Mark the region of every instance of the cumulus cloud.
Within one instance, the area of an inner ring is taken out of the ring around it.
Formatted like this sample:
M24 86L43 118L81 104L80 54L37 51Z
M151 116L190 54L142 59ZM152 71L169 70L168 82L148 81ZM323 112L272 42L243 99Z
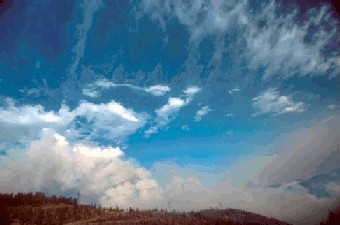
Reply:
M20 158L13 161L8 159L9 156L1 156L1 168L0 173L2 178L0 182L0 188L1 192L25 191L43 191L49 194L63 194L68 193L75 194L78 190L80 194L80 202L87 203L95 202L107 206L115 206L126 207L130 206L139 207L151 207L150 202L154 203L161 199L162 195L162 191L157 182L153 179L148 171L140 167L125 159L122 152L119 148L105 147L96 147L80 144L70 145L65 137L51 131L46 131L38 141L32 142L30 149L26 152Z
M157 206L174 208L178 210L188 210L215 207L226 207L239 208L273 217L295 224L301 225L310 224L323 219L331 208L336 206L336 199L320 199L308 193L307 189L300 185L296 180L308 179L322 163L332 151L333 146L338 144L340 133L339 118L334 116L317 123L305 130L291 133L277 138L272 146L276 151L274 155L258 156L250 156L239 161L226 172L217 174L213 180L209 170L203 171L194 167L183 167L170 163L157 163L152 170L152 174L148 171L125 159L120 148L92 146L77 143L72 145L62 136L46 128L41 139L32 143L30 148L25 154L18 155L17 151L8 151L6 156L0 156L1 174L0 191L42 191L59 194L80 192L81 202L96 202L106 206L113 206L118 205L122 207L134 206L144 208ZM338 195L338 183L327 183L325 188ZM277 187L270 185L280 183ZM276 148L283 145L282 149Z
M28 105L16 106L12 100L9 100L6 107L0 107L0 124L5 128L0 131L2 140L15 141L19 141L23 138L29 140L37 136L43 127L52 128L58 131L64 132L69 137L76 139L80 138L89 140L93 140L97 138L103 138L111 140L123 139L134 132L145 124L148 118L147 113L137 113L130 109L126 108L118 102L112 101L107 103L95 104L84 101L79 104L75 109L71 110L66 106L62 105L59 111L46 111L42 105Z
M207 115L210 111L211 113L211 109L207 106L205 106L203 107L196 112L195 119L196 122L201 120L203 116Z
M154 124L156 124L152 126L147 130L145 132L145 136L148 137L152 134L158 132L159 128L165 127L176 115L180 110L183 107L191 102L194 95L198 93L200 90L200 88L196 86L191 86L184 90L185 95L186 94L185 98L179 98L169 97L167 103L155 111L156 115L157 115L155 119L154 120Z
M280 96L279 92L272 88L269 88L261 93L256 97L252 99L254 109L255 107L258 111L257 114L265 114L272 113L277 115L280 114L292 112L301 112L305 111L305 104L301 102L294 102L291 98L290 96L283 96L285 95Z
M130 84L117 84L110 81L106 79L100 79L93 83L88 85L88 87L83 89L83 94L88 96L92 98L98 98L102 89L106 90L111 88L122 87L126 87L134 90L141 91L148 93L155 96L162 96L171 91L170 87L166 85L161 85L161 84L149 86L149 87L144 88Z

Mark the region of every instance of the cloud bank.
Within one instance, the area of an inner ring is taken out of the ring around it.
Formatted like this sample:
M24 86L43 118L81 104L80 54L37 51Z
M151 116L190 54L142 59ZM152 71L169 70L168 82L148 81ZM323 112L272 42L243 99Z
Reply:
M271 155L255 155L235 162L235 166L220 174L216 174L214 181L206 183L210 172L203 172L193 167L182 167L175 164L158 162L151 172L139 166L132 160L125 159L122 150L117 147L103 147L80 143L69 143L66 138L50 129L44 129L40 139L31 143L27 151L21 151L8 149L5 155L0 156L1 175L0 191L4 192L23 191L42 191L52 194L68 194L74 196L79 190L80 196L80 201L84 203L96 202L104 206L137 207L143 208L160 207L181 210L188 210L215 207L224 207L239 208L284 220L299 225L309 224L322 219L326 216L329 210L336 206L339 201L335 198L319 198L309 193L308 189L298 182L302 179L308 179L318 173L327 173L338 167L336 163L330 169L327 158L339 143L340 132L339 117L334 116L318 122L306 129L297 131L278 137L274 142L275 153ZM340 196L338 183L334 182L324 183L325 188L336 196ZM159 179L160 175L168 178L161 179L162 187L152 174Z
M116 206L125 207L132 206L153 207L149 203L154 203L161 198L162 191L156 181L152 179L148 171L136 165L128 160L124 159L122 151L118 148L109 147L105 148L96 147L80 144L70 145L64 137L51 131L45 130L45 132L39 140L32 143L29 150L17 160L9 160L10 156L5 157L1 156L1 175L0 188L2 192L25 191L42 191L52 194L61 194L70 193L74 196L79 190L80 196L80 202L87 203L99 203L105 206Z

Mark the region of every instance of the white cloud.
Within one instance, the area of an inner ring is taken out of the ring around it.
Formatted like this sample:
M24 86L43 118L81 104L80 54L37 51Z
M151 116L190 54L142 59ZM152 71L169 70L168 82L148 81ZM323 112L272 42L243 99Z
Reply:
M93 114L99 114L103 115L110 114L114 114L126 120L134 122L138 122L138 120L135 116L133 111L129 109L127 109L117 102L112 101L104 105L103 103L97 105L92 103L84 102L80 103L80 104L76 109L75 111L76 115L83 115L87 117L94 117L97 116Z
M174 98L170 97L168 100L168 103L160 108L161 109L156 110L156 112L157 114L162 116L167 117L171 114L178 111L179 109L185 105L185 100L183 100L180 98Z
M339 71L337 64L338 53L334 51L325 54L324 50L328 45L332 43L332 39L336 38L337 32L337 22L330 16L329 6L324 5L323 7L311 9L306 12L308 16L307 20L297 22L297 18L296 11L284 16L277 14L278 6L273 2L265 6L262 10L262 14L257 15L251 19L257 22L262 20L267 21L267 25L261 28L255 23L250 26L246 38L248 48L247 55L251 62L250 67L254 69L264 67L265 69L263 77L265 79L278 75L283 78L289 77L294 75L303 76L308 76L317 74L335 76ZM312 40L308 43L306 39Z
M147 130L145 132L145 136L148 137L152 134L158 132L159 128L166 127L169 122L173 119L180 110L183 107L191 102L195 94L196 94L201 90L199 87L195 86L191 86L184 90L184 92L186 95L186 99L170 97L169 96L167 104L164 105L160 108L155 111L157 115L155 119L154 120L154 124L156 124L152 126Z
M108 148L90 147L82 144L80 145L76 145L73 150L75 152L77 152L88 157L95 157L112 158L119 157L123 155L123 153L118 147L114 148L110 147Z
M0 108L0 121L4 123L13 124L27 125L42 124L61 124L65 122L69 122L70 118L67 114L68 109L64 105L57 114L52 111L46 112L41 105L25 105L21 107L16 107L13 101L9 99L7 108Z
M99 93L98 91L85 88L85 89L82 90L83 94L86 96L93 98L97 98L99 97Z
M88 85L88 87L83 89L83 94L88 96L91 97L95 98L99 96L101 90L99 89L106 89L120 87L126 87L134 90L141 91L151 94L155 96L162 96L171 91L170 87L166 85L163 85L159 84L144 88L130 84L120 84L114 83L106 79L100 79L93 83Z
M305 104L301 102L294 102L291 98L290 96L279 95L279 92L272 88L270 88L261 93L256 97L252 99L254 109L255 107L258 111L257 114L265 113L269 113L280 114L292 112L301 112L305 111Z
M228 94L233 94L233 93L241 91L240 90L240 89L236 87L237 88L234 88L228 91L230 93Z
M248 61L248 66L254 73L258 69L262 70L264 79L277 77L284 78L292 76L311 76L316 75L334 77L339 73L339 53L334 45L338 38L338 20L332 16L330 5L324 4L319 7L311 8L306 10L302 7L286 13L280 9L280 5L273 1L258 5L255 11L253 2L248 0L236 1L217 1L213 0L185 1L178 1L168 0L161 2L154 0L145 0L140 3L140 13L147 15L165 30L174 18L189 31L191 44L195 46L206 37L213 37L215 44L215 52L214 57L224 51L230 51L229 46L225 46L227 36L230 45L242 45L243 51L238 55ZM302 20L297 16L298 12L304 16ZM237 36L237 41L230 41L233 36ZM324 51L332 46L333 50Z
M114 101L104 104L96 104L85 102L80 103L78 107L72 112L75 116L72 126L71 125L69 136L74 137L90 140L99 138L103 138L108 140L112 140L120 142L124 140L128 136L136 132L140 128L144 126L149 117L146 113L135 113L132 109L128 109L121 105L121 104ZM82 118L86 118L86 122L82 122Z
M178 19L179 23L187 27L190 32L190 37L192 41L200 40L205 36L217 32L225 32L229 27L233 20L238 20L239 15L242 8L246 1L239 1L237 5L233 2L227 1L206 1L202 0L194 1L177 1L167 0L161 3L154 0L144 0L141 4L141 8L142 12L150 16L152 20L156 21L164 29L166 29L167 22L174 18Z
M196 86L192 86L188 87L185 91L184 89L184 93L188 95L189 96L195 95L196 94L201 91L201 88L200 88Z
M156 163L152 171L153 176L146 170L123 158L122 152L119 148L91 146L80 144L70 145L64 136L46 131L44 136L38 141L32 143L28 153L21 156L14 155L0 158L2 167L0 171L0 190L4 192L9 191L43 191L60 194L80 192L81 202L97 202L105 206L138 207L142 208L153 207L170 207L179 210L188 210L222 206L243 209L284 220L291 223L301 225L310 224L323 218L334 205L336 199L318 199L307 193L307 190L295 183L293 189L287 189L296 179L307 178L313 169L329 154L328 147L335 145L340 134L339 117L333 117L325 120L303 132L292 133L274 141L280 146L281 141L288 144L281 149L274 149L282 153L272 156L250 156L234 164L237 166L231 167L220 182L215 182L222 176L211 171L206 171L193 167L181 167L172 163ZM331 183L327 186L330 191L338 193L338 185ZM266 187L279 181L282 185L277 188ZM164 189L160 188L157 181L152 176L165 185ZM253 180L253 186L248 182Z
M211 109L207 106L205 106L203 107L196 112L195 119L196 122L201 120L203 116L207 115L210 111L211 113Z
M110 140L121 141L126 137L134 132L145 124L148 118L147 113L135 113L132 109L128 109L114 101L104 104L95 104L87 102L81 102L74 110L70 110L67 106L62 105L59 111L47 111L40 105L29 105L15 106L13 101L9 100L6 107L0 107L0 124L5 128L0 131L2 140L14 140L18 141L22 138L30 140L38 135L43 127L52 128L61 132L67 132L68 137L75 139L81 138L89 140L100 138L104 138Z
M124 159L122 155L122 151L118 148L104 148L81 145L71 145L67 142L66 138L58 134L45 133L40 140L32 143L30 149L19 158L14 161L2 158L2 167L0 171L1 178L0 185L1 192L5 192L22 191L26 192L33 191L42 191L52 194L60 194L80 192L80 202L85 203L95 202L100 203L104 206L137 207L155 207L151 204L156 202L162 198L162 191L157 182L153 179L148 171L141 167L135 165L131 162Z
M115 84L112 82L106 79L99 79L101 80L97 80L96 83L95 81L93 85L91 85L89 86L100 87L106 89L108 89L117 85L118 84Z
M153 85L155 86L151 86L148 88L143 89L147 92L152 94L156 96L162 96L166 93L170 91L170 88L168 86L162 85Z
M184 100L180 98L176 98L170 97L165 105L155 111L157 115L156 119L155 120L156 125L151 127L146 131L145 132L146 136L149 136L154 133L157 133L159 128L166 126L175 114L180 111L180 109L188 103Z

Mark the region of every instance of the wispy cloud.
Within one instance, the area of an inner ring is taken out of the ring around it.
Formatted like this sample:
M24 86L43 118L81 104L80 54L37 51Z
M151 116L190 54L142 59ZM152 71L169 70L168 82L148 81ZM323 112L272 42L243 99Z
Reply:
M161 3L154 0L144 0L141 4L141 8L143 13L147 14L165 30L168 22L174 18L178 19L179 23L185 26L190 30L191 40L193 41L200 40L205 36L215 32L223 32L227 30L233 19L237 19L240 12L243 6L246 1L239 1L237 5L233 2L217 1L205 1L201 0L195 1L192 0L188 2L167 0Z
M223 49L230 49L225 43L221 37L228 37L229 45L245 43L246 45L240 53L239 57L244 58L249 69L255 72L260 68L263 73L262 79L277 78L285 78L293 76L309 76L316 75L334 77L340 72L339 52L334 45L338 38L338 20L333 17L330 6L325 4L318 8L311 8L304 12L297 7L288 13L282 11L279 4L273 1L259 5L247 0L237 1L216 1L212 0L206 1L176 1L168 0L162 3L154 0L144 0L140 5L141 12L147 15L165 30L172 19L176 19L180 24L188 29L191 43L195 46L206 37L215 37L215 55L221 55ZM230 37L237 34L237 42L230 41ZM303 20L297 14L304 14ZM254 5L258 6L254 11Z
M98 98L100 95L99 91L95 90L87 89L89 88L84 88L82 91L84 95L92 98Z
M235 88L234 88L228 91L229 94L232 94L240 91L241 90L237 87Z
M210 111L211 113L211 109L207 106L205 106L203 107L196 112L195 119L196 122L201 120L203 116L207 115Z
M152 134L158 132L159 128L166 127L169 122L173 119L180 110L183 107L191 102L194 95L198 93L201 89L199 87L195 86L191 86L184 90L185 95L186 94L185 98L176 98L172 97L168 98L168 102L160 108L155 111L157 116L156 117L154 121L155 125L150 127L149 129L145 131L146 138L147 137L148 137Z
M84 0L83 3L83 21L78 27L77 31L78 41L74 47L73 48L73 53L75 54L72 60L72 62L68 69L68 71L69 75L74 76L81 60L84 54L86 41L88 33L91 27L95 12L100 8L103 4L101 0Z
M324 6L319 9L311 9L307 12L309 15L307 20L296 22L297 18L296 12L283 16L277 14L278 6L273 2L262 9L262 13L256 16L254 21L267 20L267 25L261 28L253 23L249 28L249 32L246 39L248 44L249 59L251 60L250 66L254 68L265 67L264 78L279 76L283 78L289 77L295 75L302 76L306 76L314 74L335 76L339 70L339 64L338 55L340 54L335 51L331 54L325 54L324 49L332 43L337 34L336 26L336 20L332 19L328 6ZM333 25L331 30L324 24L328 23ZM306 41L308 39L311 41Z
M226 116L226 117L231 118L235 117L235 114L233 113L228 113Z
M146 137L147 137L154 133L157 133L159 128L162 127L166 126L172 118L170 117L174 117L177 112L179 112L180 109L188 103L184 100L180 98L174 98L170 97L165 105L155 111L157 115L156 119L155 120L156 125L151 127L147 130L145 132Z
M258 96L252 99L254 109L255 108L259 111L254 115L259 114L276 114L276 115L285 113L294 112L302 112L306 110L306 107L304 103L300 102L295 102L290 98L292 97L288 96L280 95L279 92L272 88L270 88L265 91L264 91Z
M95 98L99 97L101 90L104 89L106 90L111 88L122 87L126 87L134 90L141 91L151 94L155 96L162 96L171 91L170 87L166 85L160 85L162 84L154 85L145 88L137 86L130 84L120 84L114 83L106 79L100 79L93 83L94 84L90 84L85 88L83 90L83 94L93 98Z
M157 96L163 96L165 93L170 91L170 88L168 86L162 85L155 85L144 89L144 91L154 95Z
M189 96L197 94L199 91L200 93L201 88L200 88L196 86L193 86L189 87L183 92Z

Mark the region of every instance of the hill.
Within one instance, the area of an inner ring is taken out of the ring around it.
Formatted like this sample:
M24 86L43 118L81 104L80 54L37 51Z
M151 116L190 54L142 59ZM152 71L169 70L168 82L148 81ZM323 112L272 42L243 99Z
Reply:
M16 194L0 194L0 218L1 224L11 224L15 225L26 224L37 224L60 225L58 224L81 225L90 224L95 225L103 224L107 225L112 224L146 224L150 225L157 224L188 224L186 225L195 224L222 224L226 225L247 224L278 224L287 225L287 223L271 218L237 209L208 209L199 211L185 212L168 211L163 209L142 210L130 208L127 210L116 208L103 208L99 205L82 205L78 204L76 199L59 196L54 196L48 197L41 193L20 193Z

